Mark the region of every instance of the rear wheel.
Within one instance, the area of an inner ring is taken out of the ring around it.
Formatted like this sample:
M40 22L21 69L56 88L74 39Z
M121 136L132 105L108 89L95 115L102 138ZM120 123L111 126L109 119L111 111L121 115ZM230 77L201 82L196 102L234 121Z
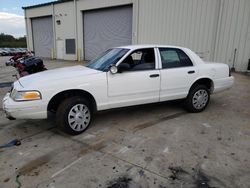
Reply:
M92 111L89 103L86 99L82 97L76 96L77 97L72 97L64 100L61 104L57 110L56 114L56 118L57 124L63 131L72 135L76 135L81 133L85 131L87 129L91 122L92 116Z
M210 93L207 87L203 85L196 85L192 87L189 93L187 98L186 99L186 107L188 111L193 112L200 112L204 110L207 106L209 102L210 98Z

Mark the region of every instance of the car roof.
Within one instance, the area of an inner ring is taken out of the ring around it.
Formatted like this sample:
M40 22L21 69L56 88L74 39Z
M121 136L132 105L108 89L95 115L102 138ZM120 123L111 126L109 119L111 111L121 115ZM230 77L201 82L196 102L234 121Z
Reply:
M175 48L182 49L186 49L186 48L178 46L170 45L165 45L149 44L142 44L140 45L131 45L116 47L118 48L122 48L129 49L133 50L143 48L156 48L154 47L163 48Z

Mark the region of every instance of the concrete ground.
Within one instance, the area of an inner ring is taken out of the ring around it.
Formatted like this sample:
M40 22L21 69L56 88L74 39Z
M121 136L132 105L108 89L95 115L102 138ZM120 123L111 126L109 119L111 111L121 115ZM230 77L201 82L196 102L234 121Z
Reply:
M195 114L187 113L179 102L170 102L132 107L102 112L98 114L86 132L77 136L70 136L63 133L56 128L53 120L20 120L10 121L6 119L0 106L0 146L16 138L21 140L21 145L0 149L0 187L35 187L42 188L47 187L51 188L76 187L110 187L114 188L139 187L145 188L150 187L200 187L204 188L211 187L238 187L245 188L250 187L250 87L250 77L240 74L234 74L236 81L232 89L212 96L210 104L204 112ZM6 58L0 57L0 83L13 81L11 74L15 73L14 69L3 65ZM72 65L76 62L46 61L46 65L50 68ZM0 100L8 90L7 85L0 84Z

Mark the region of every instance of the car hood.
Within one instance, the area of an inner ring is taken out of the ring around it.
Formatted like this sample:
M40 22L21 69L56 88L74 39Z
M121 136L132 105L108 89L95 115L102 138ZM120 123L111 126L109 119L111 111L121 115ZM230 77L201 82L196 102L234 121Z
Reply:
M48 85L51 83L56 83L54 82L60 83L64 81L64 80L73 79L77 79L77 77L82 76L80 77L85 77L89 75L101 73L102 72L94 69L91 69L84 66L79 65L77 66L67 67L50 70L48 70L30 75L23 77L19 79L19 82L24 88L35 85L35 86L44 85L44 84Z

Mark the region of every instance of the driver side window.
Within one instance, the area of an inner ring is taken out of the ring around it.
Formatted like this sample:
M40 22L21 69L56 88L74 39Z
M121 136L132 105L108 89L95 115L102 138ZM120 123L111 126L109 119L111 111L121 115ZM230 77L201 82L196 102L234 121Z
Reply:
M133 51L130 55L126 57L126 58L118 67L119 72L130 71L138 71L147 70L151 70L155 69L155 57L154 50L153 48L150 48L146 49L141 49Z

